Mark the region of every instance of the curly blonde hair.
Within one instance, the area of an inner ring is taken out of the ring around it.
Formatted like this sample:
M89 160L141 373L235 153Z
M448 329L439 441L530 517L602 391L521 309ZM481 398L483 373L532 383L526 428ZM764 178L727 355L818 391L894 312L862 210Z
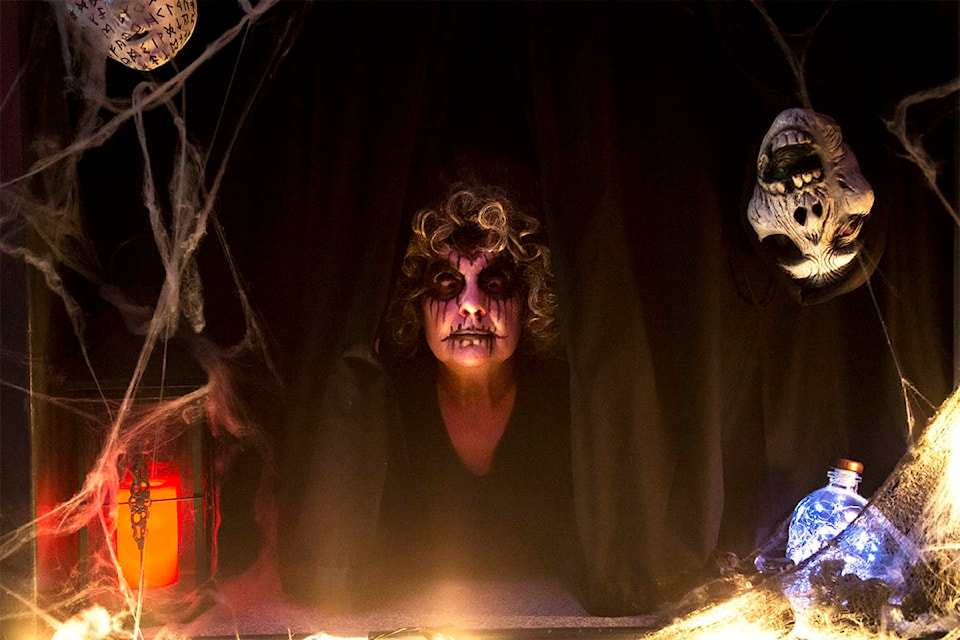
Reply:
M416 350L422 331L422 299L429 286L425 276L435 260L453 251L464 252L483 250L507 255L520 279L519 295L526 301L521 310L523 333L519 347L523 352L543 357L553 354L559 341L556 297L554 290L549 248L540 239L541 226L538 220L522 212L496 187L469 188L459 185L453 188L446 200L436 207L423 209L416 214L412 223L413 234L406 250L392 303L393 339L402 353L412 355Z

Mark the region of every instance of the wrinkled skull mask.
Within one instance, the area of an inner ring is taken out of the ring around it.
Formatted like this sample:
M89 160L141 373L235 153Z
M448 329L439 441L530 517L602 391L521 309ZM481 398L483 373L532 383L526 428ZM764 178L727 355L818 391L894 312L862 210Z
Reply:
M850 274L861 246L859 238L863 223L871 211L874 201L872 188L862 175L853 152L843 140L840 128L832 118L807 109L795 108L780 112L763 139L757 162L756 184L747 209L747 218L762 246L789 277L805 288L821 289L834 286Z
M92 43L105 55L128 67L143 71L152 70L170 61L183 47L192 35L197 20L197 0L62 0L73 22L85 32Z

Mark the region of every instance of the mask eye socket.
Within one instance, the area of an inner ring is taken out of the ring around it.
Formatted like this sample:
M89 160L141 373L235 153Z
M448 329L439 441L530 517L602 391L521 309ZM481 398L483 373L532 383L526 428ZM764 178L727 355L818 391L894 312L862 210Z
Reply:
M449 269L439 269L433 273L429 280L426 295L439 301L448 301L457 297L464 287L464 280L462 274L453 271Z
M761 244L777 262L782 266L793 266L801 264L804 260L803 254L794 242L789 238L782 234L774 234L764 238Z
M838 232L836 236L836 240L842 243L848 243L854 240L858 235L863 223L864 216L856 216L849 219Z
M507 265L493 265L486 268L479 274L478 283L481 290L492 298L500 300L512 298L515 291L515 276L513 270Z

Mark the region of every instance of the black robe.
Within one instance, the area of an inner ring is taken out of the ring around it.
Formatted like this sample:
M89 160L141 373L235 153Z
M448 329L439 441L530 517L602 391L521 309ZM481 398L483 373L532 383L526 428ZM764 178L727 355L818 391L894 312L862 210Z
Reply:
M575 574L574 524L570 453L569 403L569 378L565 362L517 359L518 387L514 407L487 474L475 476L462 465L446 431L438 402L436 382L437 365L431 356L421 356L390 367L397 394L400 418L392 435L392 448L381 513L381 551L389 572L408 588L419 579L452 578L474 579L497 578L557 577Z

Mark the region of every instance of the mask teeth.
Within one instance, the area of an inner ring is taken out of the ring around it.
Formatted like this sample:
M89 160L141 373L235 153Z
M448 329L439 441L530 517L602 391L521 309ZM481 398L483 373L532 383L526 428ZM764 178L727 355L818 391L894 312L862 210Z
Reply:
M791 181L795 188L801 188L804 186L822 181L822 170L818 168L808 172L798 173L791 176Z
M771 144L772 151L775 151L786 146L808 144L812 143L812 138L807 132L794 129L788 129L777 134Z

